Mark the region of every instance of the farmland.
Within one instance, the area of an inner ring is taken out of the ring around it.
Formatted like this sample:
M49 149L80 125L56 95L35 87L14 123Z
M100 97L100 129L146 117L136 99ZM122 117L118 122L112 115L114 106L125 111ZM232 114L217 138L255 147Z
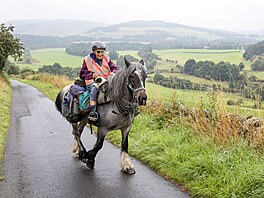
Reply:
M166 59L172 60L176 60L180 65L184 65L185 62L189 59L194 59L197 61L203 61L208 60L217 63L221 61L229 62L233 64L237 64L237 65L241 62L245 64L246 67L245 70L250 70L250 65L251 63L247 61L244 61L242 56L243 52L244 51L238 50L219 50L193 49L171 49L169 50L154 50L152 51L160 57L161 57L163 61L158 62L156 69L165 69L170 69L170 66L174 66L172 65L167 63L164 68L163 63Z

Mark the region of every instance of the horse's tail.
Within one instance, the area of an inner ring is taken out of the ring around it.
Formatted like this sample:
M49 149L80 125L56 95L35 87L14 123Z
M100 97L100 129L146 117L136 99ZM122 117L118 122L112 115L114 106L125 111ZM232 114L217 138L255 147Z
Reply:
M65 94L69 91L71 85L67 85L69 86L65 86L58 94L55 101L55 105L57 109L61 114L62 112L62 106L61 106L64 99Z
M62 89L58 94L56 98L55 105L57 109L61 114L62 112L62 107L61 107L63 96L62 90L63 91Z

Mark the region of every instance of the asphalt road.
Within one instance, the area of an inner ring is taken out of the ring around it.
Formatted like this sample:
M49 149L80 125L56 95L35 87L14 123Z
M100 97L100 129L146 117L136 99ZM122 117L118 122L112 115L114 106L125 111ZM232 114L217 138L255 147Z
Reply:
M67 121L66 122L55 108L54 102L49 99L42 93L33 87L17 81L12 81L13 90L13 94L11 114L11 123L5 153L5 158L3 166L5 181L0 182L0 198L28 198L43 197L82 198L86 197L93 198L153 198L182 198L189 197L173 184L167 181L136 160L132 161L136 168L137 173L134 175L128 175L120 171L119 162L120 150L109 143L105 141L104 148L97 154L95 165L95 169L91 170L87 168L85 164L74 158L72 152L73 136L71 133L71 128ZM83 142L87 149L91 149L96 140L87 127L82 136Z

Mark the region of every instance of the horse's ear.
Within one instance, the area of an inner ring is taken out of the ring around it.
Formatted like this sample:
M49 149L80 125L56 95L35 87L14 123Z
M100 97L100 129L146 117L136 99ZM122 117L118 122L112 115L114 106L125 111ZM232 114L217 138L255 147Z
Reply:
M140 60L139 64L140 63L142 65L146 72L147 72L146 64L145 64L144 60Z
M144 63L143 59L138 62L143 65L144 67L145 65L145 61Z
M125 57L124 59L126 67L129 67L131 64Z

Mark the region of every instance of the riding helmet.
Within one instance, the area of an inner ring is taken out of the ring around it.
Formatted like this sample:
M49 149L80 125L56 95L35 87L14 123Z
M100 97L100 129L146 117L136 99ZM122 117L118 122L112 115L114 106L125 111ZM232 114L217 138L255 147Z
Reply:
M106 47L106 44L105 43L100 41L96 41L92 46L92 51L93 51L97 49L104 49L105 51Z

